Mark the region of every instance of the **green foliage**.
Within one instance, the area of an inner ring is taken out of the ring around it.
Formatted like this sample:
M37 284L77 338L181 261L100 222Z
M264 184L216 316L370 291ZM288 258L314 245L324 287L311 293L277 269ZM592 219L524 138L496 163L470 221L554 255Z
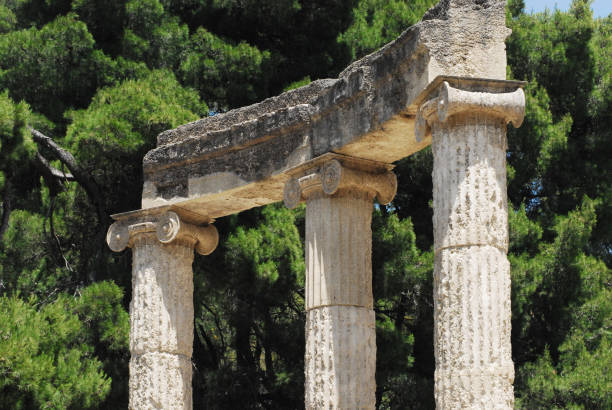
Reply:
M71 279L67 271L56 268L56 262L53 257L54 251L45 234L45 221L41 215L22 210L15 210L10 214L9 225L2 243L2 248L0 252L0 279L2 283L2 290L7 294L36 294L43 298L48 292L57 292L65 282Z
M39 121L37 117L32 115L27 104L14 102L8 97L8 93L5 91L0 93L0 198L3 204L3 208L6 208L5 204L17 205L28 208L31 197L31 193L39 184L39 176L34 168L33 160L36 152L36 148L26 128L28 121L32 122ZM8 214L5 209L0 220L1 225L0 234L8 227L4 224L8 221Z
M160 70L151 72L141 79L125 81L118 85L102 89L94 96L87 110L74 111L69 114L71 124L67 131L66 142L77 152L81 160L91 160L100 154L100 148L108 147L109 150L118 147L127 153L139 150L144 146L149 150L154 143L156 135L164 130L192 121L207 113L207 107L193 90L182 87L176 80L171 72ZM95 144L95 149L89 150L88 144Z
M157 133L209 114L248 104L324 77L333 77L352 60L376 49L416 22L435 0L402 1L356 0L313 1L291 0L7 0L0 5L0 208L3 234L0 249L0 408L123 408L127 406L128 320L126 311L130 287L131 253L112 254L102 245L109 220L96 213L99 204L107 214L140 208L143 155L154 146ZM610 393L612 204L612 18L593 19L586 0L575 0L570 11L526 14L524 0L509 0L507 24L513 31L507 42L508 76L526 81L527 112L523 127L508 132L510 259L512 268L513 356L516 367L515 391L519 408L612 408ZM292 212L276 205L217 220L222 244L212 255L195 260L194 408L299 408L303 407L304 279L303 245L304 207ZM433 380L431 151L427 149L397 163L399 190L392 206L377 208L373 215L373 272L377 341L377 403L379 408L433 408ZM68 171L48 150L35 146L26 125L38 128L68 150L103 194L98 205L79 183L43 178L37 150L57 169Z
M538 224L530 220L527 215L524 203L518 210L510 210L508 215L509 219L509 225L510 229L509 234L509 241L510 245L509 253L514 254L526 253L529 255L535 255L538 251L538 246L542 238L543 230Z
M110 343L110 349L126 348L127 314L118 303L123 293L112 283L100 283L84 289L82 297L74 298L61 293L52 303L42 304L34 297L24 300L16 296L0 296L0 391L3 408L66 408L70 407L87 408L95 407L109 394L110 380L102 370L102 364L93 354L92 342L100 343L96 340L96 333L88 335L90 327L102 332L102 344ZM97 307L106 308L94 313L84 305L91 303L92 297L100 298L97 302ZM108 304L114 305L110 310Z
M117 54L121 44L121 37L125 24L126 19L125 12L125 0L71 0L71 8L87 26L89 31L95 40L106 53L113 55Z
M603 171L611 167L612 149L609 143L611 135L611 116L606 112L610 99L610 87L604 88L612 73L609 63L603 63L612 51L609 38L609 19L594 22L586 1L575 0L570 12L541 13L533 16L522 14L510 21L513 34L508 41L508 57L514 77L530 81L530 86L527 90L529 108L524 127L510 133L509 161L516 174L509 188L511 200L518 206L522 202L533 206L550 217L555 213L566 213L577 207L585 194L596 199L610 189L612 175ZM596 239L609 243L609 227L610 204L602 203L597 205L600 223L596 230ZM599 245L600 257L609 258L605 245ZM536 167L525 165L536 163Z
M523 254L511 253L512 274L513 340L514 358L518 368L516 385L518 396L517 407L525 408L608 408L611 402L609 368L612 364L609 346L612 339L612 306L610 297L612 273L607 266L596 258L585 253L595 222L595 202L585 198L580 209L570 212L567 216L557 217L553 229L555 237L551 243L532 242L532 238L541 238L541 227L526 218L524 206L510 217L511 237L511 249L523 249ZM534 245L538 245L538 253L534 253Z
M25 99L35 109L55 119L61 118L63 111L70 106L84 106L101 83L99 72L105 72L111 64L104 54L94 49L94 41L86 26L73 16L60 17L39 30L34 28L6 33L0 36L0 88L7 88L13 98L18 100Z
M400 218L407 218L418 215L420 217L412 219L417 239L417 244L419 248L425 250L430 248L433 244L433 228L432 221L433 217L432 198L433 187L432 183L433 157L431 149L428 147L398 162L397 166L394 170L398 179L398 186L409 186L410 189L398 190L392 204L393 208Z
M104 194L100 199L102 207L110 214L139 208L141 191L133 186L142 186L142 158L147 151L154 147L156 137L159 132L194 120L207 113L207 107L200 100L196 92L182 87L170 71L156 70L137 80L127 80L117 85L99 90L87 109L69 112L68 115L72 122L62 143L73 152L81 167L86 170ZM110 259L110 252L104 247L92 247L92 238L103 244L108 221L99 219L90 198L81 189L74 186L57 196L55 208L59 210L79 209L85 212L67 212L61 218L65 223L65 229L61 235L61 241L74 254L70 262L73 266L78 280L113 279L123 286L130 286L130 266L129 255Z
M337 36L349 27L352 16L351 12L357 0L280 0L222 0L218 1L188 0L177 2L165 0L163 4L171 12L189 25L191 34L201 29L206 29L194 42L195 48L200 47L198 42L205 31L210 33L235 47L246 42L260 53L269 53L270 64L262 68L261 77L254 76L250 78L249 86L253 83L257 96L248 95L247 104L279 93L289 84L308 76L314 79L336 76L350 61L350 52L345 44L336 42ZM219 53L205 58L224 60L223 54ZM203 94L205 101L217 101ZM220 108L225 107L224 101L218 101ZM189 83L199 89L190 78ZM233 104L230 100L228 107L233 108ZM259 63L253 64L258 70ZM222 80L225 80L222 68ZM247 66L247 72L252 69Z
M517 381L522 388L517 403L517 408L567 408L604 409L612 407L612 395L611 391L612 381L611 373L612 355L612 294L608 288L578 309L572 317L573 329L560 347L560 356L556 365L547 349L536 361L527 363L520 370Z
M584 251L595 222L594 203L586 197L581 208L564 217L558 217L554 226L555 238L551 243L540 243L537 255L530 254L528 248L521 254L510 254L509 258L512 265L513 301L513 343L522 347L514 356L521 362L532 359L543 352L545 346L549 346L553 358L558 358L558 349L571 327L570 319L573 310L604 289L610 273L604 264L589 256L585 255ZM513 242L510 247L516 247L526 229L538 234L538 226L519 216L525 211L521 210L518 216L510 219Z
M125 13L127 21L123 39L123 55L134 60L143 61L153 68L164 68L177 69L183 54L189 47L189 31L187 25L181 24L177 17L169 17L164 11L162 4L157 0L133 0L126 3L125 8Z
M270 53L266 51L263 52L243 41L235 45L225 41L203 28L199 28L191 37L189 49L180 65L180 71L185 82L198 90L207 101L214 102L221 110L254 102L259 96L267 94L267 86L268 78L272 73L270 65Z
M302 87L311 83L311 80L309 76L307 76L302 79L294 82L293 82L283 89L283 92L288 91Z
M241 407L259 407L300 408L303 404L303 353L304 325L303 310L304 262L302 244L295 222L297 214L281 206L268 206L243 217L243 223L236 225L237 217L226 229L231 233L219 243L225 248L211 260L195 262L196 298L199 302L196 309L196 349L202 349L196 360L197 374L194 389L195 407L217 409ZM248 216L256 216L254 226L248 223Z
M17 20L15 14L10 9L3 5L0 5L0 34L8 32L12 30L16 24Z
M528 15L521 13L523 6L514 1L510 8L514 17L507 20L514 32L508 41L508 56L513 77L530 81L527 91L528 110L523 127L509 133L509 198L519 210L510 214L511 241L513 332L513 355L517 369L516 392L518 408L610 408L610 399L610 313L611 211L610 201L611 175L610 147L612 122L609 114L611 69L608 59L612 52L609 19L593 20L587 1L575 0L567 13L557 11Z
M523 0L508 0L507 3L507 18L516 17L517 17L522 13L524 12L525 6L525 1Z
M252 288L251 291L264 294L273 299L279 296L273 290L279 279L286 280L290 283L296 282L299 275L299 282L303 283L304 279L303 273L304 265L302 251L296 229L291 229L293 219L289 212L276 208L268 207L262 210L263 223L256 229L245 231L242 227L238 227L234 235L228 238L226 255L231 268L238 270L247 270L254 273L256 281L263 288ZM286 272L279 272L279 269L286 269Z
M53 20L60 15L68 13L71 8L71 0L4 0L3 4L16 16L15 28L26 28L35 26L40 27Z
M571 12L565 13L557 11L552 14L543 13L532 17L523 14L513 24L521 28L510 40L513 74L518 78L535 79L551 93L551 110L555 119L568 112L584 115L587 101L582 97L591 90L593 78L593 50L589 41L593 33L594 25L592 14L585 0L575 0ZM566 81L568 75L572 75L572 81Z
M410 218L400 220L396 214L384 215L379 211L374 213L373 224L373 290L377 323L377 364L376 375L378 408L409 408L433 406L433 386L431 379L433 372L433 363L419 356L417 364L413 354L415 349L431 350L430 340L433 316L432 305L432 253L422 252L416 247L416 238Z
M353 10L353 20L351 26L344 32L339 35L338 40L341 44L345 44L349 47L353 59L359 58L375 50L384 44L394 39L407 28L417 23L428 9L438 2L434 0L417 0L409 2L401 0L360 0Z
M8 97L8 92L6 91L0 93L0 170L5 176L5 178L15 175L20 163L31 159L36 149L27 131L26 126L29 116L29 107L23 102L16 104Z
M141 161L129 161L129 158L142 158L146 152L154 147L156 137L160 132L197 119L207 113L208 109L193 90L181 87L171 72L161 70L151 72L139 80L127 80L116 86L101 89L93 98L88 108L84 110L73 111L68 114L71 122L66 134L65 142L76 154L75 156L85 168L90 170L98 183L105 188L105 194L108 209L120 209L127 210L134 207L138 208L140 193L133 189L133 185L142 180Z
M111 282L98 282L82 290L75 311L79 316L83 324L89 328L91 332L88 336L88 341L91 345L98 341L102 342L108 350L115 351L125 350L128 346L129 330L129 317L126 311L122 308L121 304L123 297L123 291Z

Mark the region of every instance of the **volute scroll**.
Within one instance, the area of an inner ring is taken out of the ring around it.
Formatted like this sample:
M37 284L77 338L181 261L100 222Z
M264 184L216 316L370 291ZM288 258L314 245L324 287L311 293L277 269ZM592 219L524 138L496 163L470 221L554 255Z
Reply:
M417 142L422 141L431 131L431 126L435 120L445 124L452 116L464 113L480 113L494 117L502 118L507 123L511 123L516 128L520 127L525 115L525 95L522 87L517 87L512 91L499 92L464 90L451 86L448 81L443 81L438 87L431 92L431 97L419 106L415 121L415 137ZM482 80L484 90L486 88L486 80Z
M106 241L110 249L114 252L120 252L127 248L130 240L130 235L128 230L128 226L124 223L118 222L114 222L109 228L107 232Z
M203 226L198 226L182 221L179 215L176 212L168 211L155 217L151 217L149 221L144 221L136 220L131 223L127 221L117 221L110 226L108 231L106 240L110 249L115 252L120 252L128 247L132 247L132 242L136 235L148 232L153 233L161 243L167 244L171 243L180 238L192 238L196 252L203 255L207 255L213 252L218 245L219 237L217 229L210 223Z
M285 206L291 209L295 208L299 203L307 198L310 192L321 191L327 195L334 195L341 189L353 189L371 191L381 204L385 205L391 202L397 192L397 179L395 174L388 170L381 172L370 172L366 170L347 167L337 160L333 159L326 162L321 166L315 168L301 177L292 177L285 185L283 198Z

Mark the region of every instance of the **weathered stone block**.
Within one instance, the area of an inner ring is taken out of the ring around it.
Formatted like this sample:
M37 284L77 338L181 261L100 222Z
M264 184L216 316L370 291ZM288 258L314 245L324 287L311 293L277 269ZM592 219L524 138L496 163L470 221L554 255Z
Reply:
M506 123L503 119L476 113L453 117L444 123L435 122L433 132L435 141L432 145L435 167L433 172L434 206L434 250L454 246L481 245L492 245L504 250L508 247L506 172Z
M135 409L192 410L192 365L189 357L161 352L150 352L140 355L132 355L129 367L130 376L129 387L129 409Z
M395 40L346 68L336 79L323 79L252 105L190 123L158 135L158 147L147 154L144 160L144 183L142 206L146 208L176 203L187 209L206 209L209 217L216 218L281 200L287 170L329 152L388 163L401 159L429 145L431 139L416 140L414 132L414 122L421 92L438 76L464 76L498 79L505 79L505 38L511 33L505 26L505 2L501 0L443 0L417 24L409 28Z
M510 267L504 252L492 246L469 246L439 250L435 257L434 274L434 347L436 359L435 387L437 408L443 409L478 408L513 408L513 390L514 369L511 357L511 342Z
M375 409L375 374L376 362L375 319L373 310L354 306L329 306L312 309L307 312L305 367L305 403L307 409L367 409Z
M192 272L193 246L188 244L162 244L153 233L139 235L135 240L133 252L132 300L130 306L130 351L136 355L154 351L178 354L191 357L193 341L193 276Z
M320 191L307 199L306 216L306 310L322 306L337 305L358 306L372 308L371 258L371 219L373 194L354 190L329 196Z

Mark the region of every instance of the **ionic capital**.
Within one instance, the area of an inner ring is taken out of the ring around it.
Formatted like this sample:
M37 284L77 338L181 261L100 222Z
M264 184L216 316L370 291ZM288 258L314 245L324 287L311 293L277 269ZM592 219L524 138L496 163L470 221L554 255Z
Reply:
M128 247L132 247L134 243L134 239L139 235L149 233L154 234L159 242L167 244L180 240L187 240L192 242L195 249L199 254L206 255L212 253L218 244L219 236L216 228L210 223L200 226L185 222L175 211L166 211L159 214L147 214L145 218L137 216L114 222L109 228L106 239L108 246L115 252L119 252Z
M296 207L301 201L307 199L312 193L320 191L328 195L333 195L341 189L351 189L369 191L375 196L381 204L386 205L394 198L397 188L397 179L395 174L385 167L380 168L375 171L368 170L367 167L351 167L352 163L359 163L361 160L353 159L344 163L337 159L333 158L318 164L299 175L293 176L285 185L283 198L285 206L291 209Z
M447 122L449 118L461 114L476 113L499 118L517 128L521 126L525 113L525 96L520 84L514 87L511 92L506 89L517 82L511 82L483 80L465 80L472 90L467 90L456 88L450 85L448 81L443 81L434 88L428 91L428 97L418 108L415 124L415 137L418 142L422 141L431 131L432 124L437 121L441 123ZM485 91L472 91L481 89Z

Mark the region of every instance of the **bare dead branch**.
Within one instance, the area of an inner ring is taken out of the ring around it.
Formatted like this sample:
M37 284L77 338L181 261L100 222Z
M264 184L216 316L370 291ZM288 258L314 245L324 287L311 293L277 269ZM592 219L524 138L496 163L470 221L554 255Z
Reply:
M75 177L70 173L66 173L52 166L47 159L38 152L37 153L37 160L38 164L42 167L43 171L47 176L63 180L70 181L76 181Z

